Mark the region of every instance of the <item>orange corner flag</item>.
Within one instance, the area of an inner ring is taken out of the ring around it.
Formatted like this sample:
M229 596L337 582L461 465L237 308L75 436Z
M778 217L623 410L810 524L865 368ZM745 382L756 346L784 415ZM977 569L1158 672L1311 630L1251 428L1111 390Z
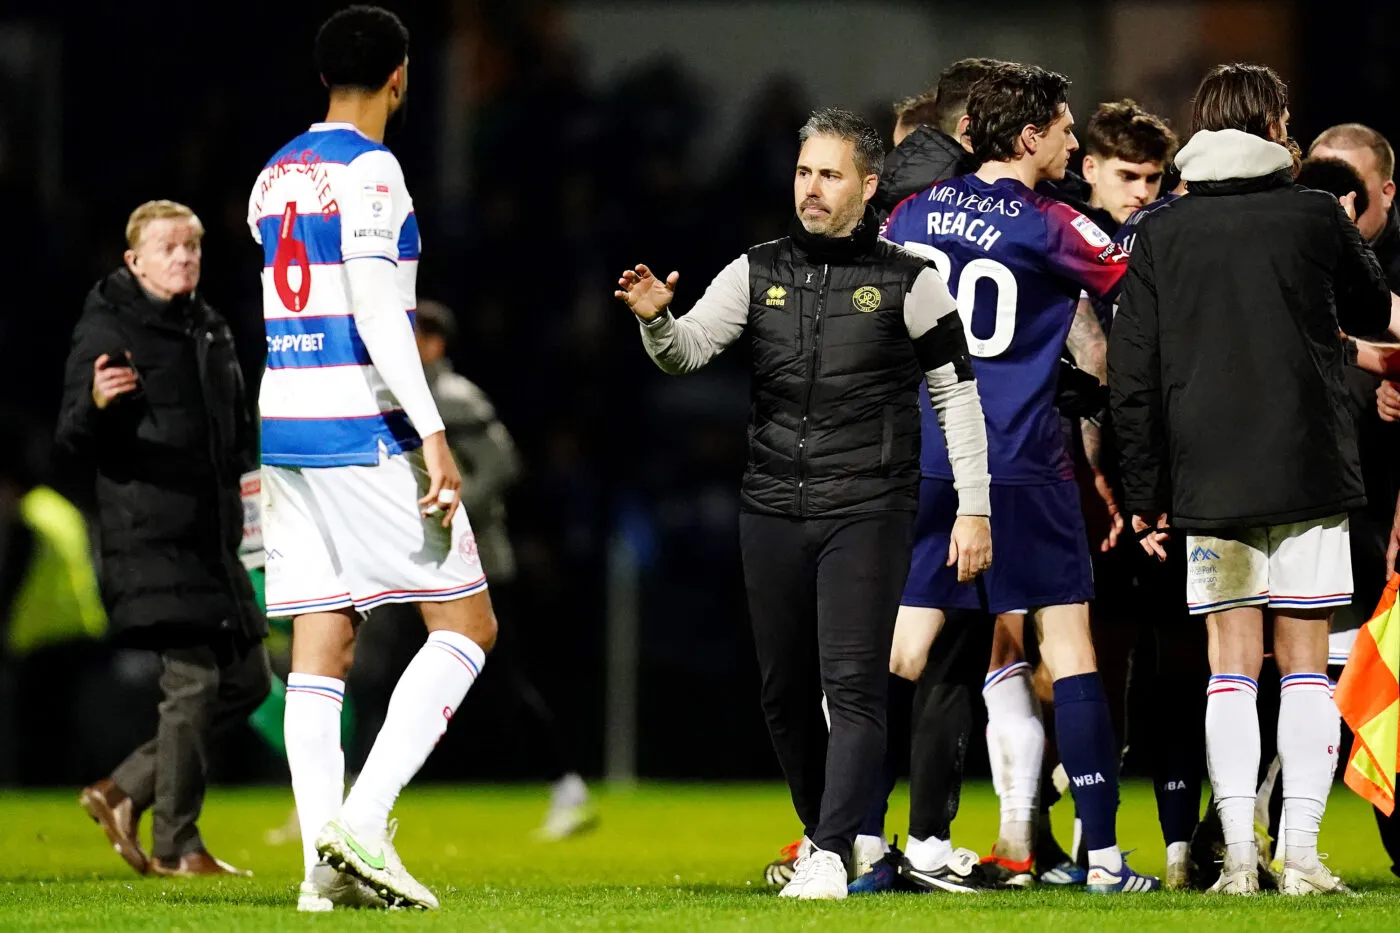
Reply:
M1400 588L1400 573L1391 577L1373 616L1359 632L1335 691L1335 699L1342 717L1355 734L1354 746L1344 774L1345 784L1388 816L1395 812L1397 772L1400 768L1400 607L1397 603L1397 592Z

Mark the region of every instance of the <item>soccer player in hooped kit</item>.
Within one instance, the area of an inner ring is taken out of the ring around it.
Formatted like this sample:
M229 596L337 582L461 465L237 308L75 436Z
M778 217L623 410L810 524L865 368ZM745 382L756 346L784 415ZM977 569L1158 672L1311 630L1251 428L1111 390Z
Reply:
M377 7L351 6L328 19L316 37L316 64L330 95L327 117L278 151L259 175L249 199L249 228L264 250L263 287L268 356L260 397L268 616L292 617L294 632L285 716L288 759L304 847L305 871L297 909L319 913L340 905L437 908L436 896L407 872L393 847L388 816L400 792L425 761L478 675L496 638L496 623L471 527L457 497L461 481L419 358L411 319L420 242L415 214L398 161L383 143L386 127L402 110L407 88L407 31L394 15ZM339 714L360 616L387 602L417 602L429 635L395 687L381 731L353 788L345 797Z
M1059 361L1083 292L1102 297L1116 289L1125 269L1124 256L1101 229L1069 206L1035 192L1035 185L1062 178L1075 148L1066 77L1032 66L1016 65L1001 69L974 86L968 105L968 135L981 168L905 200L890 214L885 237L932 259L955 293L984 399L994 511L994 533L1020 556L995 563L982 585L961 583L944 567L956 501L940 430L930 416L924 420L923 482L909 580L901 605L933 609L982 608L997 614L997 636L986 690L989 745L1003 745L1017 764L1001 773L1002 827L989 870L1005 884L1029 882L1043 734L1022 649L1022 628L1027 615L1036 625L1044 662L1053 678L1057 734L1090 857L1089 889L1107 893L1153 891L1161 882L1133 872L1124 862L1115 837L1118 752L1090 638L1088 606L1093 590L1086 530L1054 400ZM912 824L905 870L933 874L952 856L946 840L923 839ZM1115 541L1123 521L1110 501L1109 542Z

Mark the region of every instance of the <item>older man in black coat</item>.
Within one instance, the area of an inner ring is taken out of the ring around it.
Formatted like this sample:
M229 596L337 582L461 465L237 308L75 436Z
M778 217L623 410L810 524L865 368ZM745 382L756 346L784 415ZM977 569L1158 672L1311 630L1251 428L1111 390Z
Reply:
M271 672L262 642L267 627L237 553L243 527L239 476L257 466L256 440L229 327L195 292L200 272L202 225L188 207L160 200L138 207L128 222L125 266L97 284L89 295L69 353L57 442L59 451L95 471L102 592L116 643L160 652L162 662L160 718L156 737L136 750L105 779L84 790L79 800L121 855L137 872L167 875L220 874L237 871L209 854L195 825L203 802L210 738L242 720L267 696ZM138 845L136 828L143 810L153 809L153 849L149 859Z

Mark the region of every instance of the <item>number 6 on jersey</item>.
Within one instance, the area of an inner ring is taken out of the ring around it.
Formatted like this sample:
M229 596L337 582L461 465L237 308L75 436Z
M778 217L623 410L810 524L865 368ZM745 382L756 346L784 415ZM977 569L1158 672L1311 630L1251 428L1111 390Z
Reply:
M273 280L279 298L288 310L299 313L305 308L311 288L311 273L306 244L293 237L296 217L296 202L290 202L286 204L279 230L279 236L273 264ZM290 287L289 268L294 261L299 266L299 282L295 291Z

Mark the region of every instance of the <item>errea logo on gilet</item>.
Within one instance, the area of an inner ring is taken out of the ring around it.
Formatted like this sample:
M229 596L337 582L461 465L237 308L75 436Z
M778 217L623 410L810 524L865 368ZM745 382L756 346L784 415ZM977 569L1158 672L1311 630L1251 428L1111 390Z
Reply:
M1211 549L1200 546L1198 546L1190 553L1189 562L1194 563L1203 560L1219 560L1219 555Z
M783 307L785 303L786 289L779 285L773 284L766 292L766 296L765 305L772 307Z

